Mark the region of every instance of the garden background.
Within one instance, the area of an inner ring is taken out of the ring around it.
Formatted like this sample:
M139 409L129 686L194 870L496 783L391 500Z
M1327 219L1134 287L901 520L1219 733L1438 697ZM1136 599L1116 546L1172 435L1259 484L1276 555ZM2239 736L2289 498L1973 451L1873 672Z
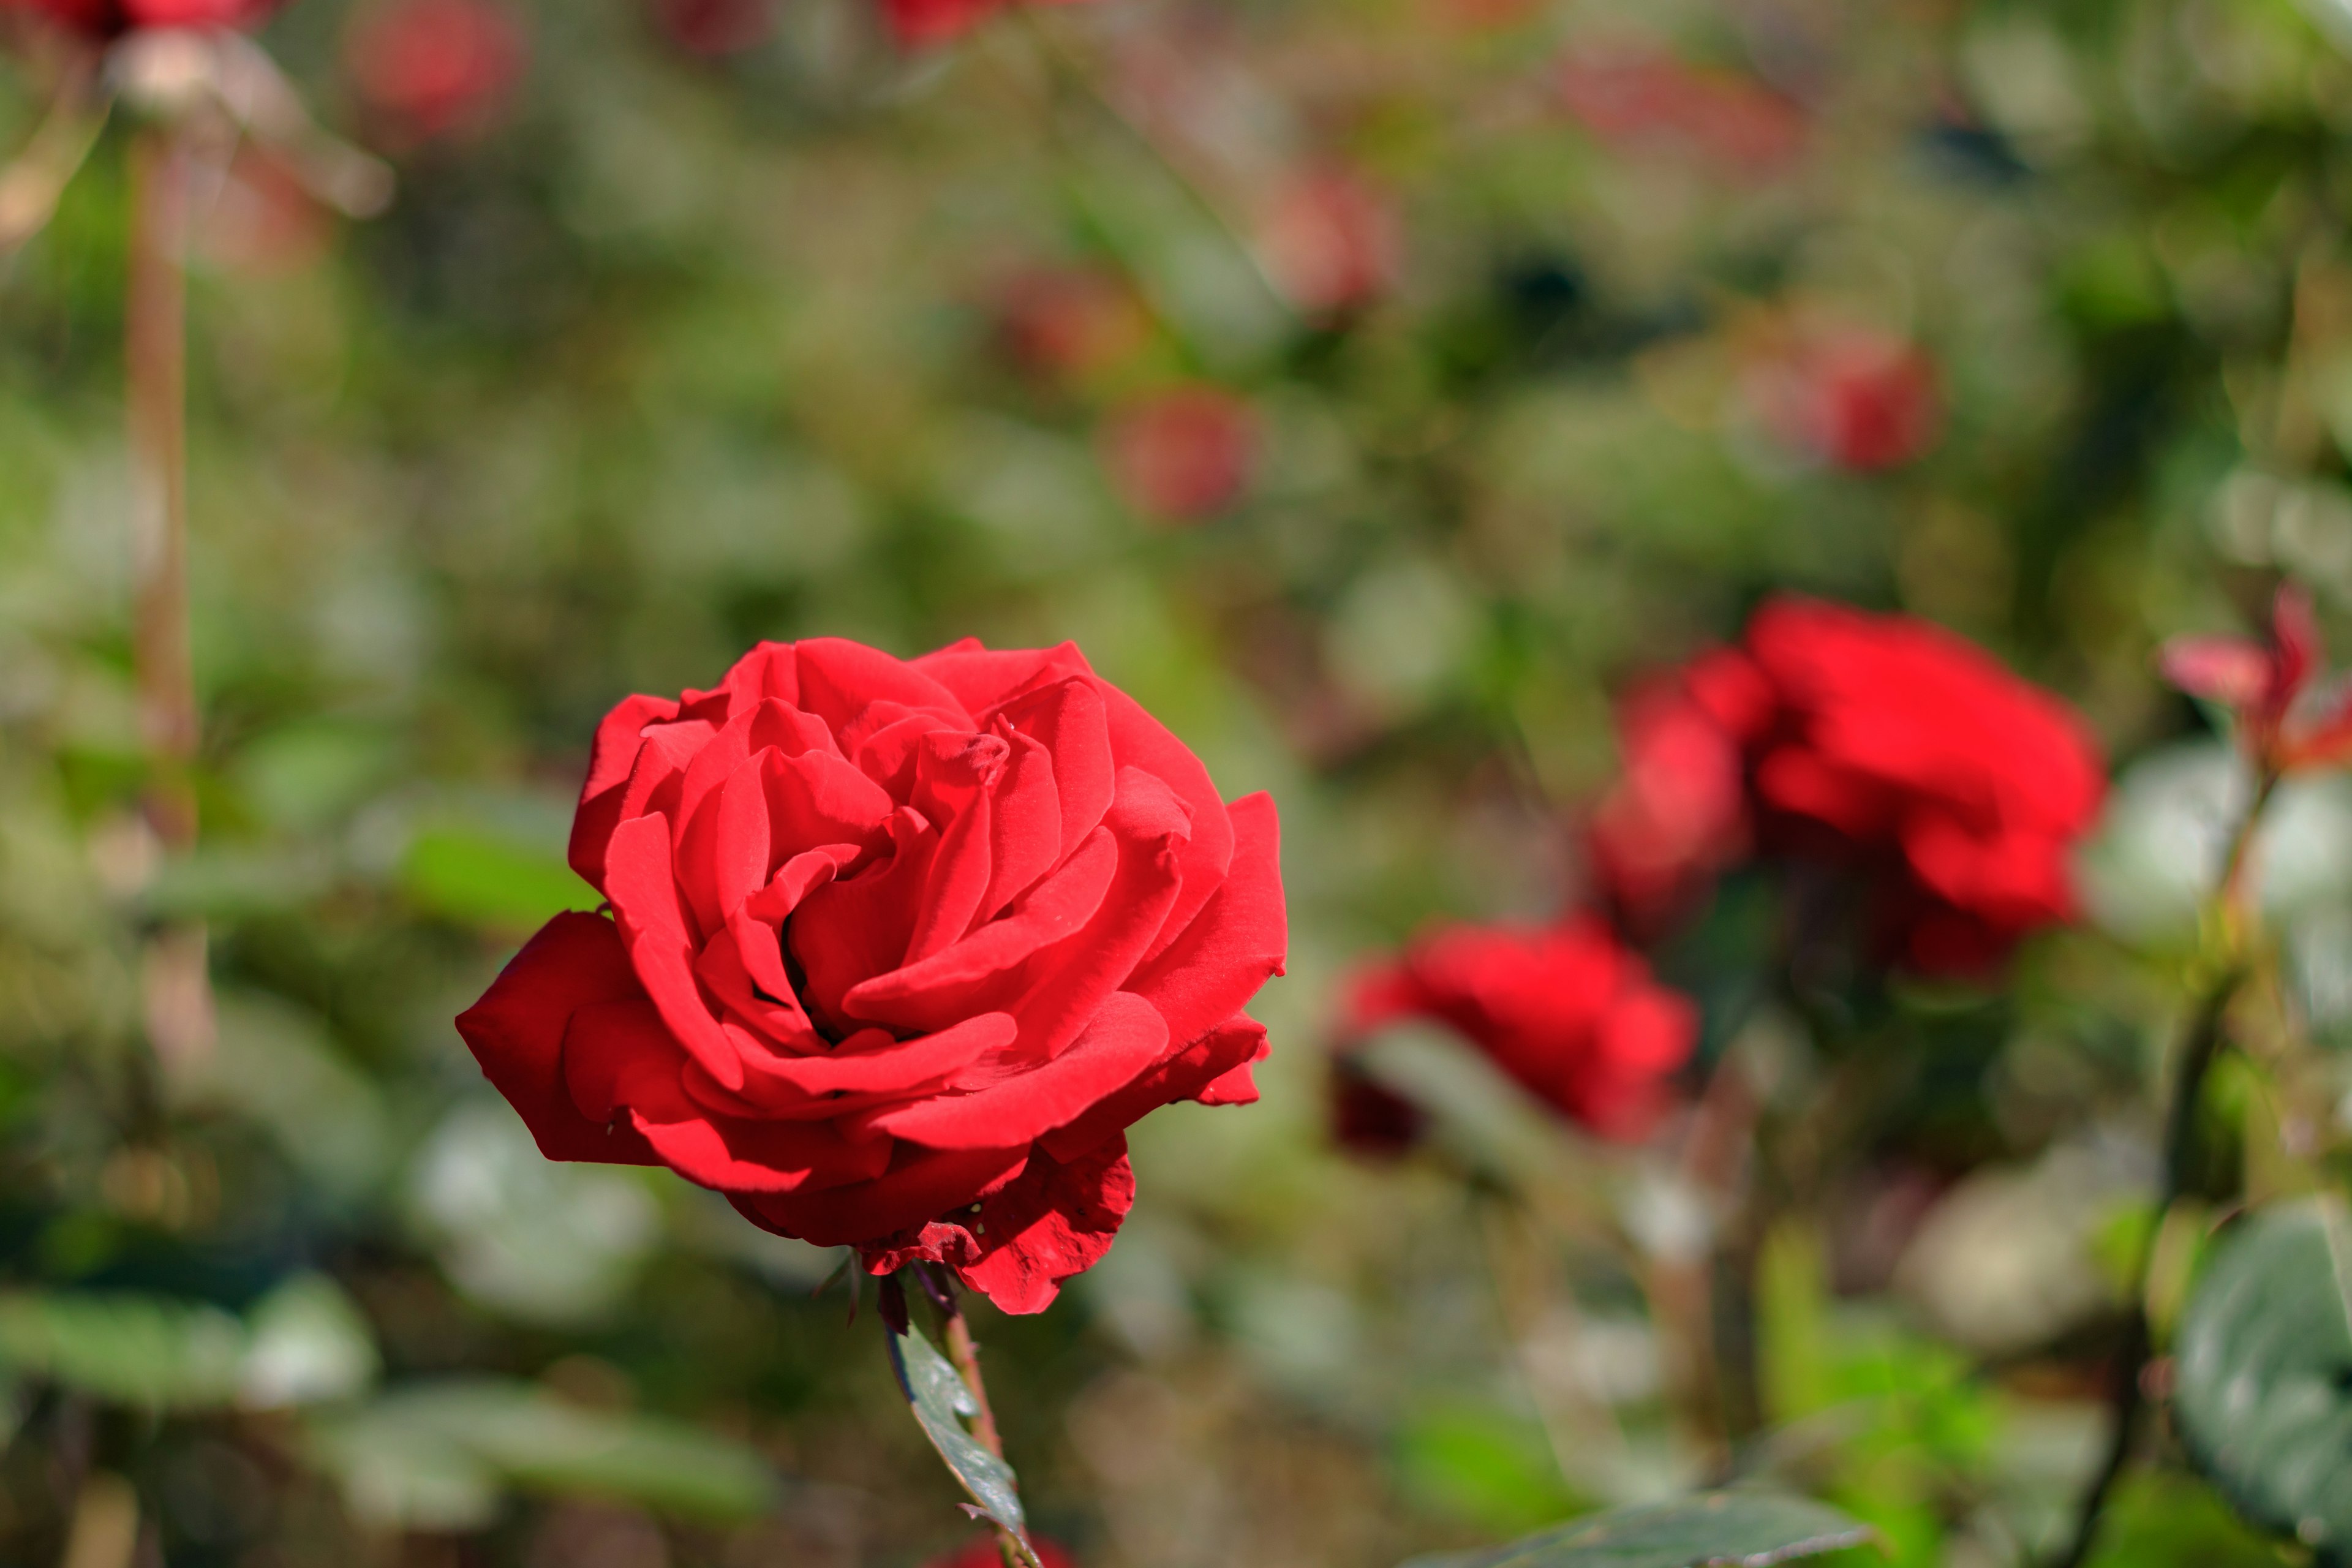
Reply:
M2352 10L2337 0L1123 0L1004 14L940 42L936 11L844 0L298 0L257 35L325 123L398 169L381 216L333 216L263 146L217 149L192 211L191 494L201 847L167 856L142 820L121 396L125 139L102 139L50 225L0 272L0 1558L84 1567L917 1565L971 1538L891 1382L869 1302L853 1322L830 1254L762 1235L667 1173L543 1163L449 1023L548 913L594 903L562 855L594 721L625 693L704 686L755 640L837 634L908 656L971 634L1006 647L1075 641L1204 758L1224 793L1280 801L1294 939L1256 1108L1165 1111L1136 1130L1140 1202L1112 1255L1042 1318L975 1317L1036 1528L1092 1568L1381 1563L1687 1487L1711 1473L1630 1280L1530 1240L1491 1173L1608 1204L1654 1254L1689 1223L1671 1150L1601 1151L1464 1075L1448 1153L1364 1163L1330 1139L1327 1042L1342 975L1438 918L1547 918L1589 886L1577 824L1617 769L1612 700L1643 674L1729 637L1773 589L1909 612L1949 626L2083 710L2122 779L2085 865L2086 920L2031 943L2001 991L1900 984L1803 1209L1755 1241L1758 1468L1790 1473L1878 1527L1899 1563L2012 1563L2055 1538L2099 1448L2100 1377L2155 1163L2156 1082L2228 754L2151 664L2166 637L2252 625L2282 572L2352 611ZM2352 1020L2352 796L2324 779L2289 803L2265 881L2321 1106L2352 1087L2328 1040ZM2284 1562L2174 1463L2127 1487L2097 1562L2113 1566ZM136 999L144 932L196 918L210 925L219 1037L198 1062L157 1073ZM1806 1097L1832 1079L1790 1017L1731 1002L1748 973L1704 942L1658 960ZM2252 1070L2226 1079L2218 1195L2294 1189ZM0 80L0 147L31 138L53 76L29 42Z

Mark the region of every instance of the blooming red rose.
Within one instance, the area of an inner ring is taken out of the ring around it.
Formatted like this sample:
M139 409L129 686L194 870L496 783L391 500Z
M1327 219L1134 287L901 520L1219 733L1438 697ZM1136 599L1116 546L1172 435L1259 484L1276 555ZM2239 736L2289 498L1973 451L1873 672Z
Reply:
M1413 943L1400 959L1367 969L1354 979L1343 1015L1340 1045L1343 1054L1379 1028L1403 1018L1423 1018L1446 1025L1494 1061L1500 1069L1560 1113L1607 1138L1638 1138L1667 1100L1666 1079L1686 1061L1697 1039L1698 1012L1687 999L1654 983L1644 961L1624 949L1598 921L1583 917L1554 927L1446 927ZM1349 1141L1349 1115L1372 1119L1360 1131L1381 1138L1409 1137L1413 1128L1396 1123L1394 1109L1360 1097L1343 1064L1338 1085L1341 1140Z
M1753 835L1768 851L1857 868L1871 876L1881 927L1912 968L1929 973L1967 973L1996 963L2023 934L2074 915L2071 852L2095 823L2105 789L2098 747L2078 715L2055 698L2015 678L1982 651L1929 623L1794 598L1769 602L1751 621L1743 648L1709 655L1685 674L1676 721L1702 733L1689 748L1713 781L1725 755L1738 755ZM1730 829L1710 813L1717 801L1711 781L1691 789L1705 808L1693 815L1674 799L1658 803L1659 784L1633 772L1596 820L1596 865L1621 906L1641 907L1656 889L1703 879L1722 865ZM1701 830L1640 836L1656 822L1675 829L1697 820ZM1720 733L1719 749L1709 751L1703 733L1710 724Z
M110 38L142 28L196 28L250 26L265 18L282 0L0 0L0 12L12 9L42 16L58 24L94 37Z
M600 727L572 834L571 863L610 900L614 916L562 914L534 938L457 1026L551 1158L662 1164L730 1196L756 1224L821 1245L856 1245L877 1274L919 1258L950 1265L1008 1311L1036 1311L1106 1251L1133 1197L1124 1129L1164 1103L1247 1103L1266 1037L1240 1009L1285 961L1286 931L1274 805L1262 794L1226 805L1195 756L1072 648L992 652L970 640L911 662L835 638L758 647L712 691L628 699Z
M1164 394L1127 409L1106 430L1106 453L1116 487L1129 505L1149 516L1173 522L1197 522L1217 515L1236 502L1251 483L1256 461L1257 424L1245 404L1214 387L1194 386Z
M353 84L369 105L390 121L400 138L415 142L477 128L496 116L522 76L528 60L528 42L518 20L506 10L480 0L383 0L357 16L347 37L345 58Z
M2224 636L2191 636L2173 639L2161 650L2160 666L2165 677L2183 691L2228 709L2236 721L2238 742L2257 766L2273 774L2338 764L2352 757L2352 688L2340 681L2323 685L2326 655L2309 594L2296 584L2282 584L2274 600L2268 641Z

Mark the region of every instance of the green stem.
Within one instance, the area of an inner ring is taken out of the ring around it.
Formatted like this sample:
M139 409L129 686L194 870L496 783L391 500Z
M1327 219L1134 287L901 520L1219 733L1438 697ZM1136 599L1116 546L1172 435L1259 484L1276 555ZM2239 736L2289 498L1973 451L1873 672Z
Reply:
M972 1426L974 1438L1000 1460L1005 1454L982 1373L977 1345L963 1312L954 1305L952 1293L943 1326L948 1355L978 1405ZM999 1525L995 1532L1004 1568L1043 1568L1020 1536Z
M2198 1118L2209 1073L2225 1047L2227 1011L2249 975L2245 939L2250 912L2246 899L2249 854L2257 826L2279 783L2278 773L2265 768L2225 856L2214 910L2226 956L2200 994L2179 1052L2167 1119L2162 1171L2152 1225L2134 1267L2126 1329L2109 1394L2110 1428L2108 1447L2081 1503L2069 1545L2049 1568L2081 1568L2096 1546L2105 1510L2130 1460L2147 1405L2146 1373L2155 1346L2147 1308L2149 1282L2164 1223L2182 1197L2198 1155Z

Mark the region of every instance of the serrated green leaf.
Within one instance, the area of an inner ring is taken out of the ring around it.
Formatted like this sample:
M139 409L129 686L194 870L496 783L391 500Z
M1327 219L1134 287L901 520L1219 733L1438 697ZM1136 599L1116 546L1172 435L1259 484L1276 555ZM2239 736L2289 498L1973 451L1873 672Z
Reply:
M956 1370L919 1331L910 1326L905 1335L885 1332L895 1373L920 1426L982 1515L1026 1542L1025 1522L1013 1468L970 1436L961 1420L978 1414L978 1404Z
M2282 1205L2257 1214L2227 1236L2183 1314L2178 1334L2176 1412L2185 1442L2199 1464L2249 1518L2264 1527L2294 1537L2328 1564L2352 1563L2352 1219L2340 1201L2323 1198Z
M315 1423L312 1453L339 1479L354 1510L379 1522L418 1528L465 1528L480 1523L504 1489L615 1499L721 1522L755 1517L772 1506L778 1489L773 1470L752 1450L689 1426L656 1417L584 1409L552 1398L529 1384L488 1380L456 1380L399 1389L359 1409Z
M1506 1547L1415 1559L1404 1568L1760 1568L1861 1545L1872 1538L1869 1529L1840 1511L1808 1500L1759 1492L1731 1491L1703 1494L1659 1504L1612 1510L1554 1528Z

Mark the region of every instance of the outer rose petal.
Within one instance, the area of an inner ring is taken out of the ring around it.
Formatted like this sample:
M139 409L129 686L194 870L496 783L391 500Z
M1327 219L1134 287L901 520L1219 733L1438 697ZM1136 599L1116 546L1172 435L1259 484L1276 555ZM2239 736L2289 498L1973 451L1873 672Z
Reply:
M648 725L676 718L677 703L646 696L629 696L601 721L592 748L589 775L583 786L570 840L567 858L577 874L602 891L605 845L622 819L624 796Z
M1056 1298L1061 1281L1088 1268L1107 1253L1134 1200L1135 1184L1123 1137L1115 1138L1066 1163L1040 1152L1017 1179L965 1212L863 1248L868 1271L883 1275L918 1258L952 1265L964 1283L988 1296L1002 1310L1017 1315L1042 1312Z
M731 1194L738 1209L762 1227L820 1246L860 1245L928 1221L1013 1178L1031 1157L1027 1149L934 1152L902 1142L896 1147L890 1170L873 1181L821 1192L766 1194Z
M581 1009L644 997L613 922L593 914L568 913L557 915L511 961L481 1000L457 1019L457 1026L486 1076L522 1116L545 1156L552 1160L648 1164L662 1163L636 1132L582 1115L565 1084L562 1049L566 1030Z
M1250 1066L1265 1058L1269 1049L1265 1027L1239 1014L1102 1100L1080 1118L1045 1135L1040 1145L1058 1158L1070 1159L1118 1133L1153 1110L1190 1098L1204 1103L1249 1103L1256 1098L1254 1081L1242 1089ZM1221 1089L1234 1099L1209 1100L1211 1090Z
M1281 879L1278 820L1271 796L1260 793L1234 802L1228 811L1235 837L1233 858L1226 879L1183 933L1130 979L1125 988L1150 1001L1167 1019L1171 1040L1184 1045L1235 1013L1272 977L1284 972L1287 944L1286 909Z

